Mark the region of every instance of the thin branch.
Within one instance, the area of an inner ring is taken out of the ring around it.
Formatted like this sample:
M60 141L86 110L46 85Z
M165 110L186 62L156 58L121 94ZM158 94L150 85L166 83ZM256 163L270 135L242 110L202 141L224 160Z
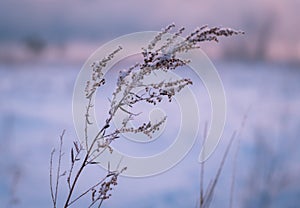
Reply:
M56 175L56 180L54 188L53 185L53 158L55 151L55 149L52 150L50 158L50 174L49 172L50 178L50 188L51 196L53 204L53 207L56 208L57 204L57 200L58 192L60 177L62 177L64 174L65 173L61 174L60 171L61 167L62 151L63 139L65 132L65 130L64 129L62 133L60 136L60 141L58 154L58 163Z
M235 186L236 174L237 162L237 158L240 147L240 139L238 139L238 142L236 150L234 156L233 167L232 178L231 182L230 193L229 208L232 208L233 206L233 202L234 190Z
M56 203L57 203L54 195L53 180L53 156L55 152L55 150L54 148L51 152L50 161L50 171L49 169L50 174L49 172L50 178L50 186L51 196L53 204L53 207L56 208Z
M69 205L69 203L75 187L80 176L83 170L86 166L88 164L87 162L90 155L90 153L94 145L97 140L97 139L101 133L106 129L103 127L96 136L93 141L88 150L80 167L76 175L75 176L74 180L71 186L71 188L69 192L65 203L64 208L67 208Z
M56 180L55 195L55 201L57 201L58 190L59 184L59 180L61 176L60 173L61 166L62 152L63 139L65 132L65 131L64 129L60 137L59 153L58 151L59 154L58 163L57 173Z
M88 125L92 124L89 120L89 112L92 107L93 107L91 103L92 101L92 97L89 97L88 100L88 104L86 108L85 121L85 130L84 128L85 141L86 149L88 149Z
M92 162L105 152L109 147L108 145L104 145L106 146L92 158L90 159L89 159L88 163L91 164L91 162ZM91 156L90 157L94 154L96 154L94 153L89 155Z
M203 206L204 200L204 170L205 162L204 160L201 164L200 181L200 208L204 207ZM208 123L206 121L205 123L204 132L203 136L202 147L205 148L205 146L204 146L207 136L207 127ZM205 150L203 149L203 150L204 152Z
M230 195L229 208L232 208L233 206L233 201L235 185L236 175L237 163L238 153L240 148L241 136L240 138L243 129L245 125L248 115L249 112L251 108L251 106L250 106L244 116L242 120L241 125L238 131L237 138L238 136L238 142L236 150L234 156L233 167L232 178L230 191Z
M84 196L89 192L91 191L102 183L108 178L106 177L104 178L100 181L85 191L77 197L70 202L69 205L73 204L75 202L80 199L80 198Z
M74 141L74 145L76 149L76 155L75 155L73 160L72 158L71 165L67 179L67 182L69 190L71 189L71 179L74 167L76 162L80 160L78 157L82 150L83 150L81 146L79 148L78 146Z

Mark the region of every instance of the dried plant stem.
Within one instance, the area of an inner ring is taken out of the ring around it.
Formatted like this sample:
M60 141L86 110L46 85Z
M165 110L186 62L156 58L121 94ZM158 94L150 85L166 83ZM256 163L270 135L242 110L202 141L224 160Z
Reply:
M53 149L51 153L50 162L50 188L51 196L53 204L53 207L56 208L56 200L53 188L53 174L52 176L53 168L53 157L55 150Z
M201 184L200 191L200 208L204 207L203 206L204 200L204 190L203 186L204 186L203 182L204 176L204 163L206 162L202 162L201 166L201 170L200 183Z
M70 204L71 197L73 193L74 189L81 174L84 169L88 163L88 160L91 155L91 151L92 151L95 144L97 140L100 136L105 130L107 125L105 125L97 134L93 140L89 148L86 153L83 161L81 165L74 178L74 180L69 191L66 202L65 203L64 208L67 208ZM73 203L77 200L74 201L73 199L72 203ZM89 192L87 192L82 195L84 195ZM88 122L87 120L86 123Z
M68 180L69 186L69 190L64 206L64 208L70 207L68 206L72 203L73 203L83 196L89 192L85 192L75 199L70 202L76 185L79 178L82 173L82 172L86 166L96 158L93 158L89 163L89 158L91 157L93 148L95 144L99 138L103 137L106 129L107 129L112 118L112 114L109 119L106 120L106 124L97 134L92 141L92 142L89 146L88 141L88 127L91 123L89 120L89 113L92 107L93 107L92 102L93 97L94 93L96 90L96 88L93 88L87 97L88 101L87 108L86 106L85 123L85 140L86 152L83 160L76 174L72 183L70 183L71 179L71 176L74 163L72 160L72 162L70 174L67 180ZM101 79L100 83L95 83L98 85L94 85L99 87L103 81L103 79ZM105 177L104 180L106 179Z
M241 139L240 138L241 134L246 122L248 115L249 112L251 107L249 107L242 120L241 125L240 127L237 135L238 139L237 147L234 155L233 166L232 178L230 191L229 208L232 208L233 206L233 201L235 185L236 175L237 164L238 152L239 152Z
M75 202L85 195L96 187L98 186L105 181L107 177L104 178L94 185L85 191L77 197L70 202L69 205L73 204Z
M65 130L64 129L60 137L60 140L58 156L58 165L56 175L56 180L55 187L53 187L53 157L55 150L55 149L51 152L50 165L50 183L51 195L54 208L56 208L57 204L57 199L59 184L60 177L62 176L60 172L61 167L62 151L63 139L65 132Z
M219 179L221 173L226 160L230 149L234 139L235 139L236 135L236 131L235 131L232 136L223 156L220 164L216 175L210 185L208 189L206 194L205 195L205 200L203 206L204 207L209 207L213 197L215 188Z
M85 158L82 163L82 164L77 173L72 184L69 192L65 203L64 208L67 208L69 206L69 202L73 193L74 189L78 179L79 179L79 177L84 168L85 167L88 156L88 154L86 154Z
M76 162L80 160L79 155L80 153L83 149L81 145L80 144L80 148L79 146L75 141L74 144L76 150L76 154L74 157L73 152L73 147L71 150L71 165L67 179L68 187L70 191L71 188L71 178L75 164Z
M204 170L205 162L204 160L201 164L200 179L200 208L204 207L203 206L204 200ZM203 149L205 146L204 146L207 136L207 127L208 123L206 122L205 122L203 138L202 145ZM204 148L203 151L205 151Z
M120 137L120 134L127 133L142 133L151 138L154 133L159 130L162 124L167 120L165 116L155 123L148 121L137 127L128 127L128 122L141 114L136 113L131 110L136 103L143 102L155 105L164 98L171 102L176 94L178 93L185 87L192 84L192 81L188 78L166 81L159 81L148 84L144 83L146 77L158 71L167 72L186 65L191 60L182 60L176 57L177 54L182 53L199 48L199 43L205 41L218 41L218 37L235 35L242 33L228 28L209 28L206 26L195 31L181 40L177 40L184 30L184 27L175 32L172 37L165 42L162 47L157 48L157 43L163 40L163 37L173 29L176 25L172 24L163 29L150 43L146 49L142 49L143 61L132 66L123 71L121 71L117 81L117 85L110 101L110 107L107 118L102 129L98 131L95 137L89 137L89 126L93 124L89 119L91 111L94 107L93 103L97 89L105 84L103 69L107 66L108 62L112 60L118 52L122 50L120 46L106 57L99 61L95 61L91 66L92 70L91 77L86 83L84 91L87 103L84 116L84 140L79 146L77 142L74 142L74 148L71 148L71 164L66 179L68 191L63 207L67 208L81 198L89 193L92 195L92 201L88 207L91 207L97 204L100 208L102 203L111 196L110 191L112 187L117 185L117 177L127 168L124 168L120 171L108 171L107 175L76 197L74 197L74 191L83 172L88 165L99 164L96 160L104 151L109 150L112 154L111 142ZM50 181L51 195L54 208L58 207L57 202L60 179L65 173L61 174L61 165L63 138L65 131L63 131L60 140L57 171L55 184L53 184L53 157L56 150L51 151L50 168ZM120 128L114 129L109 125L118 111L123 111L129 116L124 119ZM204 205L205 198L203 188L204 164L201 165L201 183L200 206ZM76 165L76 173L74 170Z
M237 158L240 146L240 139L238 139L237 149L236 150L234 155L233 166L232 178L231 183L230 191L229 208L232 208L233 206L233 202L234 190L235 186L236 174L237 162Z

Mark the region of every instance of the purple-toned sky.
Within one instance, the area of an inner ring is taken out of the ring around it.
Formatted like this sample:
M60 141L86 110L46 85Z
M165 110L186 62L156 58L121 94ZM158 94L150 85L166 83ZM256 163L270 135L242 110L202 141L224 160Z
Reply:
M132 0L122 1L68 0L64 1L52 0L39 1L35 0L5 0L0 2L0 61L30 58L25 50L29 50L34 54L41 54L54 61L66 56L66 60L79 60L84 59L103 43L124 34L147 30L158 30L174 21L179 27L184 26L191 31L194 27L206 24L213 26L226 26L244 30L247 35L227 41L221 47L211 48L204 47L210 55L227 57L240 56L246 58L276 60L297 60L300 56L300 32L297 21L300 2L296 0L277 1L265 0L247 0L243 1L233 0L228 0L221 2L216 0L206 1L187 0L143 1Z

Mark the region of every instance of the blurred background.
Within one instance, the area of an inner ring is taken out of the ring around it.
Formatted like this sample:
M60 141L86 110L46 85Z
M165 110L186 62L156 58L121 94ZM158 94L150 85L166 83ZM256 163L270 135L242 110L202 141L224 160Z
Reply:
M187 0L141 1L133 0L121 1L87 0L44 1L32 0L3 0L0 4L0 184L0 207L51 207L51 200L49 188L49 159L52 148L58 145L58 135L66 128L66 148L76 136L72 119L72 94L76 77L85 61L101 45L122 35L135 32L152 30L157 31L174 21L178 27L185 26L187 31L192 31L195 27L205 25L230 27L245 31L245 35L221 39L220 43L204 43L202 49L209 57L220 74L226 92L228 109L224 136L216 151L206 163L204 186L206 187L215 174L232 133L237 128L240 132L231 149L214 194L212 207L229 207L231 192L233 196L233 207L297 207L300 202L300 130L300 37L299 16L300 0L275 1L267 0L226 0L221 2L216 0L206 1ZM199 201L200 185L200 165L197 160L201 144L201 134L190 154L174 168L157 176L141 179L136 179L121 177L111 199L104 203L104 207L195 207ZM209 119L209 115L201 120L200 133ZM247 119L244 126L240 127L246 115ZM236 187L231 189L233 179ZM99 175L106 173L99 169ZM210 102L205 99L203 106Z

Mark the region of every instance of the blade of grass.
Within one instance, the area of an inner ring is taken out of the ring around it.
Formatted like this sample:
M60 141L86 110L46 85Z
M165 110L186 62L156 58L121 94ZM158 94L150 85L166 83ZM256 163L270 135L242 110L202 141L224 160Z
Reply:
M233 132L235 133L233 133L229 143L227 146L226 150L223 156L222 160L220 164L216 175L214 179L210 188L206 190L208 191L207 192L203 206L204 207L209 207L213 197L216 185L219 179L221 173L223 169L223 167L227 158L229 150L230 150L232 143L236 136L236 131Z

